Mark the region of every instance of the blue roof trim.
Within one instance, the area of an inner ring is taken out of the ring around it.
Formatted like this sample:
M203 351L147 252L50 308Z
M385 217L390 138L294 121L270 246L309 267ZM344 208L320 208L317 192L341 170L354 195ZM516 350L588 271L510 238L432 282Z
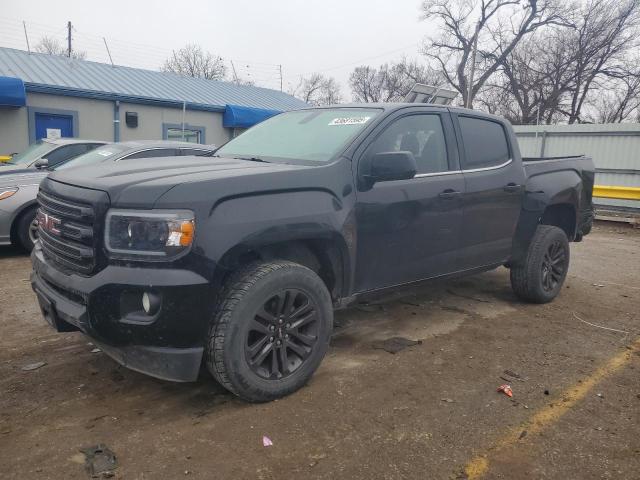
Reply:
M0 107L22 107L26 105L26 97L25 86L22 80L18 78L8 77L0 77Z
M153 98L118 94L96 91L46 85L28 83L24 86L28 92L48 94L101 100L116 101L120 101L126 103L158 106L163 107L178 108L182 108L184 102L176 101L155 99ZM186 108L190 110L217 112L224 112L226 107L224 106L200 104L186 102Z
M248 128L269 118L282 112L280 111L233 105L227 105L223 117L223 126L226 128Z

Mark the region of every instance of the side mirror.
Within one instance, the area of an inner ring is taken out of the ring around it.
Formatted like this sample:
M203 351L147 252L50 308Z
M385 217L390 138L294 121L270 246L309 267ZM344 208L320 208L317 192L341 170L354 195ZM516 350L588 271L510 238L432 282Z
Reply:
M408 151L399 151L395 152L383 152L375 154L371 159L369 179L374 182L385 181L404 180L413 178L417 171L417 167L415 159L412 152Z
M48 159L44 158L41 158L36 161L34 165L36 169L44 169L48 168L49 164Z

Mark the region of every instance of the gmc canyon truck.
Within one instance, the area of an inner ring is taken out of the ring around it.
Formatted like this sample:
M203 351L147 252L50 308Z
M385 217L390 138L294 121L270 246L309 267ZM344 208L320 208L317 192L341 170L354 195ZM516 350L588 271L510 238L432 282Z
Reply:
M217 150L213 158L185 157L182 162L159 158L54 172L41 183L39 194L39 238L32 253L33 273L30 279L45 319L59 331L80 330L116 361L134 370L166 380L195 381L203 365L228 390L248 401L267 401L295 392L311 377L327 351L332 331L333 311L375 292L431 279L479 273L504 265L509 268L513 290L524 302L549 303L560 291L569 266L569 241L580 241L592 226L593 161L583 157L523 161L511 125L501 118L465 109L419 104L371 104L307 109L280 114L252 128Z

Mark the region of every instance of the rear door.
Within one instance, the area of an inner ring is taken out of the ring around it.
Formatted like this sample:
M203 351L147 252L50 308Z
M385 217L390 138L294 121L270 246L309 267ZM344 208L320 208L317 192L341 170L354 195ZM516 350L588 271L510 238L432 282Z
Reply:
M465 183L459 169L457 149L451 118L446 110L411 108L402 110L388 119L371 134L358 158L359 175L366 170L367 163L375 153L395 151L411 151L416 159L417 173L414 179L378 182L369 188L360 188L357 194L356 216L357 224L357 249L355 290L359 292L382 288L438 276L457 270L457 257L462 217L461 198Z
M521 209L525 178L525 173L517 153L517 146L512 145L504 124L497 120L465 113L454 115L461 155L461 160L465 186L463 201L462 249L460 253L461 268L465 270L504 262L510 257L513 238Z

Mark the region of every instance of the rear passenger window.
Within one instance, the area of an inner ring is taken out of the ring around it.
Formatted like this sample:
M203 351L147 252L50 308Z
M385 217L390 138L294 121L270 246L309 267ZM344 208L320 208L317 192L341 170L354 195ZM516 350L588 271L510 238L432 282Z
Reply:
M500 123L482 119L462 116L458 116L466 155L465 169L486 168L501 165L510 159L510 154L505 131Z
M146 150L135 153L125 157L122 159L137 159L144 158L163 157L176 156L176 149L152 149L150 150Z
M193 155L198 156L202 156L209 153L209 151L197 149L184 149L180 150L182 156L189 156Z

